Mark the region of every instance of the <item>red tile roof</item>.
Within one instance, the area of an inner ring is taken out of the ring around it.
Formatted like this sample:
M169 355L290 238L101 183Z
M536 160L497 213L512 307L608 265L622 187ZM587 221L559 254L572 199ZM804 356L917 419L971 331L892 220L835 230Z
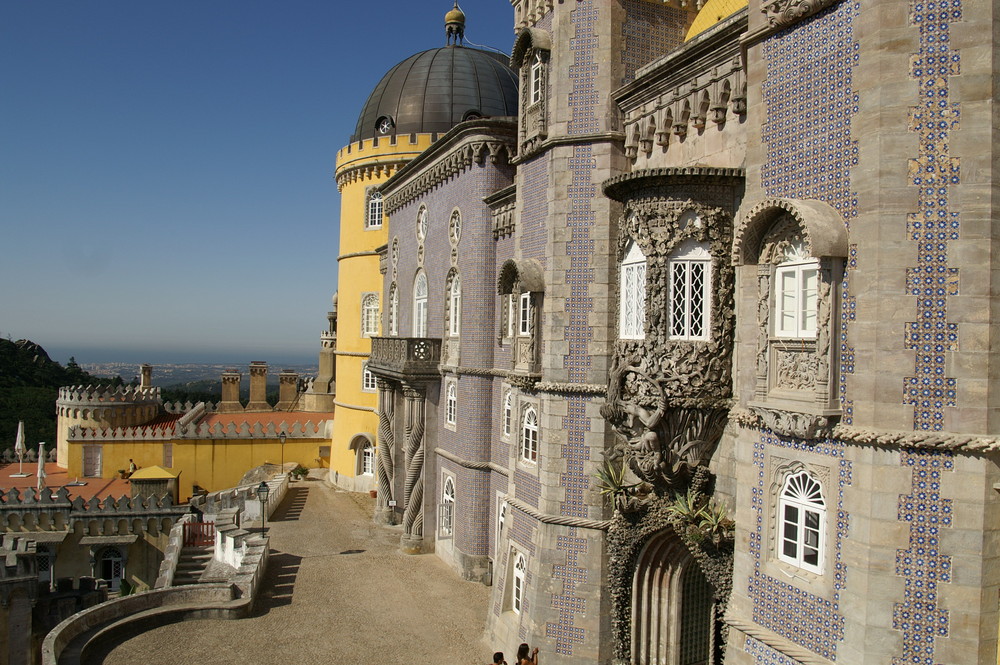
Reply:
M116 498L131 495L130 483L117 477L113 479L97 478L84 478L80 479L68 477L66 470L61 468L54 463L46 463L45 468L45 486L54 491L66 485L71 499L79 496L87 500L95 496L102 499L109 496ZM15 478L10 476L19 472L19 463L0 465L0 490L7 491L14 488L22 490L28 488L35 489L37 481L37 463L23 463L23 472L32 474L24 478ZM71 485L77 481L87 483L83 485Z

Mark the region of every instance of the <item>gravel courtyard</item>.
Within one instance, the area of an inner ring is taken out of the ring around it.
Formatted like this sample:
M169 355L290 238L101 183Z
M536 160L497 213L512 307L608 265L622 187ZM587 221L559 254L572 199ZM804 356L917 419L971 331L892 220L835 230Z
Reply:
M249 663L293 663L298 665L340 663L363 664L427 663L486 664L495 650L483 640L489 588L462 580L434 555L409 556L399 553L399 532L372 524L373 501L369 496L333 490L320 481L294 483L268 525L271 533L271 559L253 617L237 621L203 620L175 623L142 633L113 649L104 662L108 665L174 665L178 662L242 665ZM497 647L513 654L514 644Z

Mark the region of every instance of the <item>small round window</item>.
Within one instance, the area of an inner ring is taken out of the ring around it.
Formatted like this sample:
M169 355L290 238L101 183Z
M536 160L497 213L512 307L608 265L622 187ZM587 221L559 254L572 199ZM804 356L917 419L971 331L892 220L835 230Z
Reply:
M383 135L392 133L395 126L391 117L387 116L381 116L376 123L376 130L378 133Z

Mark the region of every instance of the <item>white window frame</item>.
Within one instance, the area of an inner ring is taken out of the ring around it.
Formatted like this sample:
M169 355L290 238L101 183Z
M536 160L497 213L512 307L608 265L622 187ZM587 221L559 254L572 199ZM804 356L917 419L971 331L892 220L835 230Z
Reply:
M374 230L381 229L383 224L383 198L381 193L377 191L373 191L369 193L366 205L365 230Z
M620 294L619 335L620 339L644 339L645 329L646 271L646 258L637 244L633 242L620 265Z
M442 496L439 531L441 535L451 537L454 533L454 523L456 500L456 495L455 482L453 477L449 475L445 475L442 485Z
M96 558L96 566L95 577L109 581L108 588L113 591L118 591L120 587L122 580L126 578L126 572L125 568L126 564L125 556L121 548L117 546L107 546L101 550ZM111 573L110 577L103 577L105 562L111 566ZM117 568L117 574L115 574Z
M495 544L494 551L499 555L503 530L506 522L508 511L508 503L504 498L503 494L497 492L497 503L496 526Z
M778 265L775 269L773 285L774 311L773 335L778 338L788 338L811 339L816 337L818 319L819 277L819 261L815 259L789 261Z
M534 59L531 65L529 74L530 88L530 92L529 107L541 102L543 97L544 67L542 56L540 52L536 52Z
M364 362L362 368L362 392L377 392L377 382L374 374L370 371L368 362Z
M365 476L374 476L375 456L374 448L370 442L365 442L362 446L359 452L359 474Z
M511 609L515 614L520 614L523 608L526 585L527 559L525 555L518 550L513 549L511 559L512 560L511 567L512 571L511 580Z
M423 271L419 271L414 279L412 336L416 338L423 338L427 337L427 319L428 285L426 275Z
M451 380L446 383L446 424L454 427L457 422L457 382Z
M703 341L709 339L710 332L711 292L712 269L711 256L706 245L702 243L685 243L668 259L668 298L669 338L673 340Z
M378 335L379 312L378 314L379 302L378 293L370 292L362 294L361 307L361 313L362 337L373 337Z
M513 391L508 387L504 393L502 408L502 437L509 439L512 431L514 407Z
M461 325L461 319L462 299L460 275L456 272L452 277L449 287L449 332L450 336L455 337L460 335Z
M532 311L532 301L530 292L526 292L519 295L518 320L518 336L525 337L531 335Z
M533 404L525 407L521 420L521 428L519 450L519 460L526 463L533 464L537 464L538 452L539 431L538 422L538 413Z
M819 575L823 573L827 509L821 481L805 470L787 476L779 493L776 544L777 554L780 561Z

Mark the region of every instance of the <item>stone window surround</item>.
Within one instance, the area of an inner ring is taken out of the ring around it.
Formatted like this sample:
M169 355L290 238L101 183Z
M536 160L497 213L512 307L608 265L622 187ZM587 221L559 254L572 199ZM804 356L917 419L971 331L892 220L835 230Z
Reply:
M646 258L637 242L631 242L619 267L620 284L619 331L619 339L641 339L645 338L646 264Z
M536 151L547 137L548 105L548 74L551 49L551 37L549 33L537 28L521 28L516 38L511 58L511 67L519 72L521 96L519 107L519 154L524 155Z
M501 420L501 438L504 440L509 440L513 431L515 408L515 397L512 389L509 385L503 384L502 389Z
M838 358L834 342L839 336L839 293L847 251L847 232L843 219L835 209L822 201L771 198L761 201L746 210L734 234L732 259L735 266L757 266L757 341L755 390L747 405L766 427L781 435L805 439L819 438L829 433L841 414L838 391ZM817 259L819 266L819 287L816 338L789 339L774 337L774 275L787 247L793 243L802 243L802 256Z
M668 281L670 292L668 298L670 318L668 335L671 340L686 341L705 341L710 338L711 330L712 295L712 259L707 243L689 240L682 243L667 257L669 274ZM684 309L685 319L682 324L683 334L675 334L676 324L673 316L676 296L675 285L675 270L678 266L684 271L685 283L685 292L681 297ZM691 289L695 266L701 267L701 293L696 295ZM701 334L695 334L692 319L695 302L700 303L701 314L700 319Z
M834 550L836 538L829 533L833 523L830 519L830 489L832 485L834 472L829 465L829 459L819 455L798 451L795 459L774 454L768 454L766 462L767 474L763 532L766 539L762 544L762 572L776 579L794 580L794 585L818 597L830 597L834 590L834 576L829 573L829 562L836 560ZM821 486L826 506L826 517L821 526L820 560L821 564L819 572L791 564L779 558L781 526L780 512L781 494L788 477L806 472Z
M504 262L500 269L497 282L497 292L501 297L511 294L515 299L515 308L518 319L518 324L513 331L512 346L512 361L514 371L520 373L540 373L539 336L541 323L540 314L542 310L544 294L544 271L539 262L533 259L524 259L515 261L511 259ZM509 312L502 317L501 329L498 333L498 341L502 342L506 337ZM528 312L527 331L522 326L522 299L527 294ZM502 299L503 304L507 305L506 298Z
M452 538L454 535L455 519L456 495L456 485L454 475L443 471L441 485L442 489L441 494L440 512L438 533L441 537Z
M413 284L413 299L412 336L420 338L426 337L427 331L428 285L426 275L422 269L418 269L414 277ZM422 289L418 289L418 284L422 284Z
M377 385L375 375L369 370L367 361L362 363L362 391L368 393L373 393L377 391Z
M527 567L527 556L517 548L511 548L510 558L511 574L509 575L510 583L508 594L508 601L506 609L520 615L523 608L524 598L524 594L526 589Z
M539 450L539 436L540 430L538 405L530 402L526 402L520 405L517 455L517 462L519 466L525 467L537 470ZM529 420L529 416L533 416L533 420Z

